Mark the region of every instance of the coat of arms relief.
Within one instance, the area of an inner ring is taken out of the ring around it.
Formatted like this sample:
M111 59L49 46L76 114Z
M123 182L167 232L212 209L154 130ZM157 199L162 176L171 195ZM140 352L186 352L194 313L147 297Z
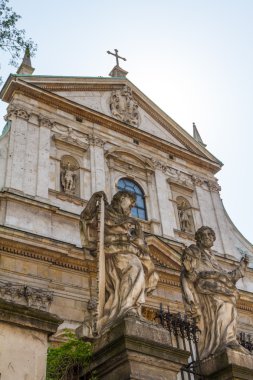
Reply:
M113 91L111 95L110 102L110 108L113 116L121 121L134 126L138 127L139 123L139 116L138 105L136 101L135 101L133 97L131 88L125 85L122 89Z

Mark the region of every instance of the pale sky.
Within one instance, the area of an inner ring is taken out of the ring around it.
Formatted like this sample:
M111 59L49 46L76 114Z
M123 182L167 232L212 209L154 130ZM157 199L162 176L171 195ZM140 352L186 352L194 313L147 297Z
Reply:
M128 59L120 65L129 72L127 77L132 82L164 111L192 135L192 122L195 122L203 140L207 145L207 149L225 164L217 177L222 188L221 195L226 209L235 225L246 238L253 242L253 229L252 222L253 208L250 200L252 196L253 178L250 166L253 162L253 68L252 42L253 38L253 0L155 0L130 0L126 1L114 0L50 0L37 1L31 0L10 0L10 6L23 17L19 24L38 45L38 50L32 62L36 75L107 76L114 64L114 58L105 52L118 48L120 55ZM8 56L1 52L1 74L4 80L16 69L8 65ZM3 117L6 105L2 103L0 110L0 131L4 125Z

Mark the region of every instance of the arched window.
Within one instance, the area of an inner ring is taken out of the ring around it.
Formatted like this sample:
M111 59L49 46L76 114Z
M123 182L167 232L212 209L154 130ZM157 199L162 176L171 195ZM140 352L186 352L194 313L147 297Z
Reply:
M135 182L134 181L127 178L123 178L118 181L118 190L126 190L135 194L136 196L136 203L135 207L132 208L131 215L138 218L146 220L147 216L145 204L145 200L144 193L139 185Z

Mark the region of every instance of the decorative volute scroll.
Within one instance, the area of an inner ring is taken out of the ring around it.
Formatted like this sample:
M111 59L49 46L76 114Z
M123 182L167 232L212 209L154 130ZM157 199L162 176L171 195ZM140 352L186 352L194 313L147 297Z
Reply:
M181 196L178 196L176 199L178 214L180 226L181 231L186 232L193 233L194 231L194 224L191 205L188 200Z
M215 232L209 227L203 226L197 230L195 235L196 243L191 245L184 250L182 257L182 264L181 281L183 298L186 311L192 317L196 319L199 328L201 332L198 344L200 359L202 359L221 352L225 349L228 348L247 354L251 353L241 346L237 340L236 333L237 315L236 304L239 294L236 286L236 282L245 275L248 262L247 256L243 257L237 267L233 270L229 272L225 271L220 265L211 249L215 240Z
M61 158L61 170L60 179L61 187L62 191L68 194L78 196L80 191L79 190L80 179L79 178L79 165L76 159L75 160L72 156L66 155Z
M139 125L139 116L138 105L136 101L135 101L133 97L131 87L125 86L120 90L116 90L111 93L110 104L110 108L113 116L121 121L136 127Z
M150 258L148 247L144 239L144 235L142 231L140 223L134 218L130 216L131 210L136 200L135 195L127 191L123 190L116 193L113 197L111 204L108 203L105 193L101 192L94 193L80 216L80 223L81 241L84 249L89 251L95 256L97 261L98 275L97 281L98 285L97 291L97 295L92 295L87 307L91 319L87 319L82 327L83 335L93 336L101 333L104 328L111 326L118 318L122 317L128 313L135 315L136 317L141 316L141 306L145 301L145 295L152 292L156 287L158 280L158 275L155 271L154 265Z
M13 116L17 116L15 117L19 118L26 120L29 120L30 114L30 112L24 108L22 106L22 108L18 106L14 105L10 105L7 110L7 114L5 118L5 120L7 120L11 118Z

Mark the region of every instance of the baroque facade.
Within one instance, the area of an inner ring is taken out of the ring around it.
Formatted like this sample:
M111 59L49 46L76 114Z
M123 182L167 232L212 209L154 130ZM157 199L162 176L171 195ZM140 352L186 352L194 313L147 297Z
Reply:
M158 107L124 76L100 77L95 78L30 75L25 70L23 74L10 75L3 87L0 98L7 103L6 125L0 139L0 299L23 307L27 306L38 313L38 320L49 324L50 314L59 316L41 332L38 326L23 325L19 320L14 327L2 316L0 321L8 332L1 338L7 352L12 349L7 339L17 346L17 353L24 349L23 338L34 341L29 328L43 335L43 344L34 355L37 361L45 357L48 335L52 334L50 341L59 341L66 326L74 330L80 326L91 311L96 292L97 269L96 262L90 252L82 249L79 226L80 214L93 194L98 191L104 191L109 201L118 190L126 189L135 192L138 201L131 214L138 219L144 231L152 260L159 275L158 285L153 294L146 297L143 313L148 319L152 319L153 314L162 304L174 312L184 312L180 283L181 257L184 249L195 241L194 234L201 225L209 226L214 230L216 237L212 251L221 265L228 270L235 267L245 253L253 258L253 247L236 228L225 211L219 193L220 187L215 176L223 164L206 149L199 135L192 137ZM237 282L240 294L237 306L239 317L238 331L251 333L253 321L253 271L248 267L245 277ZM24 363L22 370L23 379L38 379L27 357L23 354L11 369L8 363L0 369L7 379L13 379L13 373Z

